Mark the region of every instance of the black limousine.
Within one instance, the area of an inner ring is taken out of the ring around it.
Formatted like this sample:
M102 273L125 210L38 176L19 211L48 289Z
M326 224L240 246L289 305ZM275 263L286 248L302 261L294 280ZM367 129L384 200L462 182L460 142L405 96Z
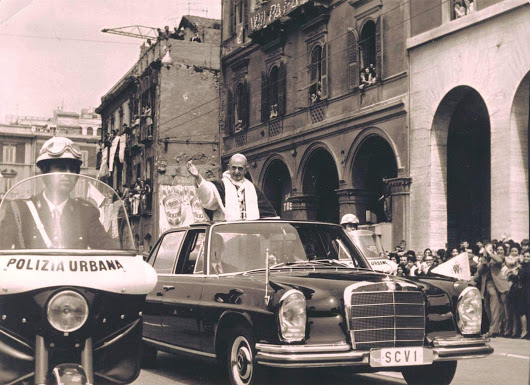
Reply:
M170 230L162 235L147 259L158 273L158 286L148 295L144 321L143 342L145 364L152 363L158 350L212 359L220 363L234 385L252 385L263 367L289 368L356 367L355 372L400 371L408 384L450 384L456 371L458 359L482 358L494 352L481 334L482 303L479 291L465 282L443 277L425 277L412 280L375 272L341 227L333 224L304 221L262 220L254 221L203 223ZM353 263L344 264L343 259L350 259Z

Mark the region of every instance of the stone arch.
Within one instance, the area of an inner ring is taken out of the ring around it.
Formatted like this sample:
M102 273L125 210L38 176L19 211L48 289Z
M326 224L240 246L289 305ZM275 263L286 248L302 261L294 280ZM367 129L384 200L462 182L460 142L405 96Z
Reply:
M385 180L397 178L400 164L396 155L395 145L384 131L377 128L369 128L360 134L350 149L347 159L347 166L353 188L351 196L355 199L349 203L354 205L353 209L362 222L366 221L372 223L388 222L392 220L390 201L381 197L390 197L390 193L386 184Z
M349 149L346 157L344 162L346 166L344 173L346 175L352 175L353 171L353 161L360 147L365 140L369 137L375 135L382 137L389 145L394 155L396 161L398 172L404 169L404 167L395 142L384 130L377 127L370 127L365 129L357 136L352 144Z
M86 135L89 136L93 136L94 134L94 129L92 127L88 127L86 131Z
M307 150L302 159L299 172L303 195L305 196L306 202L306 210L307 218L330 222L338 223L339 219L339 208L337 192L339 185L339 173L336 158L326 145L322 143L316 143Z
M262 190L269 200L280 217L285 218L291 218L292 203L289 200L292 193L292 175L291 171L284 160L280 155L276 154L267 159L262 169L259 179Z
M460 241L465 240L470 243L491 237L491 147L489 114L484 99L474 88L462 84L452 89L442 98L434 115L432 126L432 142L430 192L432 202L436 204L434 216L429 220L433 227L432 234L445 234L449 247L457 246Z
M510 210L512 214L511 222L516 225L510 229L510 234L514 240L520 240L528 237L530 230L530 177L529 173L530 165L530 134L529 130L530 122L530 70L522 79L514 94L510 114L510 130L517 140L512 141L512 148L511 169L516 171L516 177L510 179L510 186L512 191L522 198L511 202L512 206Z

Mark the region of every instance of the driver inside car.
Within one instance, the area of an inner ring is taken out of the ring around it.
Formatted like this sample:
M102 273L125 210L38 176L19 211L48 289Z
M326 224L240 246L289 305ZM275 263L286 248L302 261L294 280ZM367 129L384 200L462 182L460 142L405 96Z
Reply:
M100 212L94 205L84 199L71 199L70 194L76 185L82 162L80 148L69 139L64 137L53 137L44 143L41 149L36 164L44 175L44 186L43 190L29 199L14 200L9 202L4 219L1 225L3 234L0 247L6 249L117 249L119 246L105 230L99 219Z
M240 271L237 267L226 262L222 260L225 249L225 242L223 237L219 234L214 234L212 238L211 257L211 271L215 274L232 273Z

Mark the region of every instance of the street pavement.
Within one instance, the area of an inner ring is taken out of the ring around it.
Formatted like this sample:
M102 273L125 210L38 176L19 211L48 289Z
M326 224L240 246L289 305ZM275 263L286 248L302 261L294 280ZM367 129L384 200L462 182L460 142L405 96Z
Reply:
M494 354L484 359L465 360L459 361L457 372L451 385L530 385L530 341L501 338L493 338L491 344L495 350ZM226 384L222 375L212 363L180 357L164 353L159 353L155 368L143 370L135 385L203 385ZM311 385L328 384L344 385L348 384L377 385L387 384L392 385L401 385L406 383L400 373L391 372L368 374L348 374L344 370L324 369L312 369L284 370L267 371L266 385Z

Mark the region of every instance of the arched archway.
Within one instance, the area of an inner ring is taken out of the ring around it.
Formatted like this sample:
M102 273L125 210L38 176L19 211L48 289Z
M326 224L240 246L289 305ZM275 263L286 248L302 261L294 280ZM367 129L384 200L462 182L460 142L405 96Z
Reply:
M523 78L516 90L513 101L510 117L510 130L517 140L518 145L513 147L511 161L510 161L512 169L520 171L515 174L518 176L510 181L510 189L522 198L517 203L515 210L510 210L512 214L511 220L512 226L509 233L516 240L527 238L530 230L530 133L529 129L530 125L530 70Z
M447 242L450 247L456 245L461 241L468 241L471 245L478 240L489 239L491 234L491 176L490 123L488 111L484 101L478 92L472 88L465 86L460 86L450 91L443 99L438 108L434 119L433 126L439 152L442 177L446 173L447 237ZM446 172L442 168L446 163Z
M278 159L274 159L267 168L263 180L263 191L275 209L277 214L282 218L291 218L291 212L288 200L292 190L292 186L291 177L288 169L284 162Z
M329 152L322 148L318 148L312 152L306 164L303 175L302 182L303 193L307 195L313 195L314 199L315 209L308 213L308 219L314 219L329 222L338 223L339 219L339 209L338 200L336 192L339 186L339 179L335 161Z
M385 212L385 201L382 197L388 195L384 181L386 179L397 177L397 162L391 146L383 137L374 134L366 137L360 145L353 161L352 172L352 179L358 201L356 203L356 210L361 222L368 221L374 223L389 221L391 216L389 212Z

